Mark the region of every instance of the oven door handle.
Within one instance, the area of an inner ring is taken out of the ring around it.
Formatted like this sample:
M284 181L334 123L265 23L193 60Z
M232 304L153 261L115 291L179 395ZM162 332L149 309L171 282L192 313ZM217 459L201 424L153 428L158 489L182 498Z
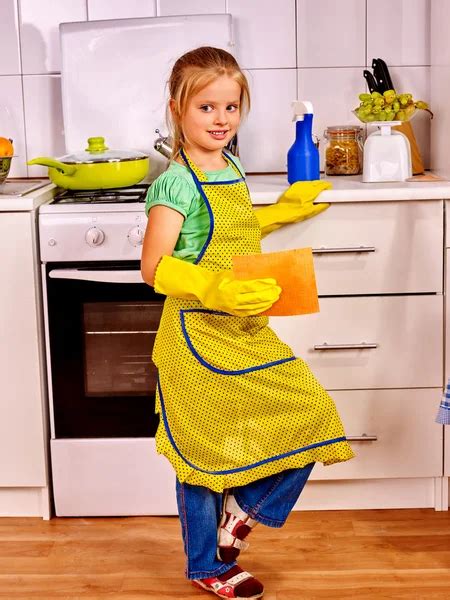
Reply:
M140 270L98 270L76 269L54 269L49 272L49 277L53 279L63 279L87 281L97 282L126 284L135 283L140 284L144 283Z

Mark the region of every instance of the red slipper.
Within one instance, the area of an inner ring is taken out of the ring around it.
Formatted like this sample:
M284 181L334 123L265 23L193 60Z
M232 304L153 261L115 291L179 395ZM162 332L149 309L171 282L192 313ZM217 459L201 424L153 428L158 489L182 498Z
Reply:
M239 556L240 552L248 548L249 544L244 540L253 528L257 525L257 521L251 518L240 508L232 494L228 493L224 499L221 521L218 530L218 538L217 557L222 561L226 563L233 562Z
M264 589L263 584L247 572L242 570L237 564L227 572L217 577L192 580L193 585L197 587L211 592L220 598L242 600L256 600L263 597Z

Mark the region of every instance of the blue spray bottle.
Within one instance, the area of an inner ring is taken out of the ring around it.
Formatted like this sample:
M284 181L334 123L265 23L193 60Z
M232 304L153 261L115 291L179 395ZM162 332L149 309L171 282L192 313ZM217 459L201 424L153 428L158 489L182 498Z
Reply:
M313 107L311 102L307 101L292 101L293 115L293 121L296 121L296 138L294 143L289 150L287 156L287 163L288 181L290 185L298 181L307 181L320 179L320 170L319 151L313 141L312 136Z

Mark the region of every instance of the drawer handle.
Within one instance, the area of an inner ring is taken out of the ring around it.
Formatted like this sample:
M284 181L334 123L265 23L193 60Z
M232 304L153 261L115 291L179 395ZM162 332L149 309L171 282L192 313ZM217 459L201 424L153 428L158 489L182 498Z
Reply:
M362 435L358 436L346 436L347 441L359 441L363 442L370 441L377 441L379 436L375 435L371 435L363 433Z
M314 345L314 350L322 351L325 350L342 350L363 349L370 349L379 347L377 343L366 343L366 342L351 344L329 344L325 342L321 344Z
M375 247L369 246L360 246L358 247L329 247L313 248L312 251L313 254L322 254L343 253L360 253L375 252Z

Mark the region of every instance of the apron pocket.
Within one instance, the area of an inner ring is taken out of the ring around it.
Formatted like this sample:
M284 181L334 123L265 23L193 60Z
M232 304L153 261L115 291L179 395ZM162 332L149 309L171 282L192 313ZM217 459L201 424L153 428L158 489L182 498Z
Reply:
M268 318L264 316L244 317L237 317L225 313L204 309L181 309L180 314L180 323L187 346L196 359L205 367L214 372L226 375L235 375L271 367L295 359L289 346L280 341L276 335L268 326Z

